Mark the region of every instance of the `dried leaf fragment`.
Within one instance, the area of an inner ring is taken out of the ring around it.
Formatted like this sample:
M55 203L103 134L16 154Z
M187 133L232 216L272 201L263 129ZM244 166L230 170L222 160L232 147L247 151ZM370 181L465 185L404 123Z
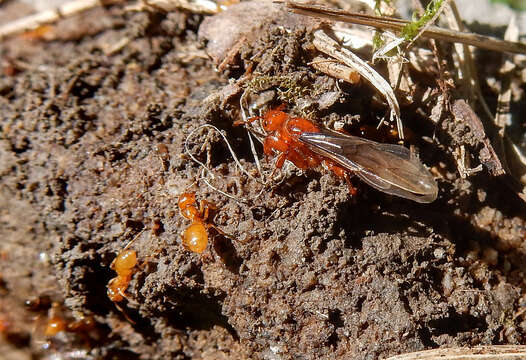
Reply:
M479 153L479 159L483 165L487 167L490 172L493 176L498 176L506 173L499 158L495 152L491 143L487 136L482 123L479 118L467 103L463 100L456 100L452 105L452 111L453 115L457 121L462 122L468 125L475 139L480 143L482 143L483 147Z

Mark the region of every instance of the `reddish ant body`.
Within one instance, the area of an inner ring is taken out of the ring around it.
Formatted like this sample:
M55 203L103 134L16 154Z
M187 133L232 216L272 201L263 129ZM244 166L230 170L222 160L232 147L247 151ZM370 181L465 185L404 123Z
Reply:
M221 233L223 232L208 221L207 223L210 209L215 209L214 205L204 200L200 201L199 209L195 206L196 202L196 197L194 192L188 192L180 195L178 205L181 215L193 223L181 234L183 246L192 252L201 253L206 249L208 242L208 229L212 227Z
M269 111L263 117L262 125L267 134L263 144L265 154L269 155L276 151L280 153L276 164L276 168L281 168L285 160L289 160L300 169L314 168L323 163L330 170L339 177L344 178L349 184L350 174L356 174L366 183L383 192L409 199L417 202L426 203L434 201L437 197L438 187L433 177L414 154L408 149L400 145L380 143L354 136L349 135L320 128L308 119L292 117L282 111L283 105ZM248 120L253 121L262 117L254 117ZM354 189L351 184L351 194Z
M263 143L265 155L270 155L274 152L280 153L276 163L276 168L281 168L286 160L291 161L294 165L303 170L316 167L323 164L337 176L346 180L350 186L352 192L354 188L350 184L350 172L329 159L319 155L310 149L309 146L301 142L299 138L304 133L318 133L322 130L311 121L307 119L296 117L291 117L282 110L285 107L282 105L277 108L268 111L263 118L263 129L269 133ZM256 117L249 120L250 122L260 117Z

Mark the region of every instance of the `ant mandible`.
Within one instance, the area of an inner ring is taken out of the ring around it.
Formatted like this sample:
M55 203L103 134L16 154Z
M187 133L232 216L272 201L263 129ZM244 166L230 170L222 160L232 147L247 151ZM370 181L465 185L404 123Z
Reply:
M178 205L181 215L192 222L181 235L183 246L192 252L201 253L206 249L208 242L208 229L213 228L220 233L224 233L214 225L208 221L210 209L216 209L216 207L211 203L205 200L200 201L199 209L195 206L196 202L196 197L194 192L184 192L179 198Z

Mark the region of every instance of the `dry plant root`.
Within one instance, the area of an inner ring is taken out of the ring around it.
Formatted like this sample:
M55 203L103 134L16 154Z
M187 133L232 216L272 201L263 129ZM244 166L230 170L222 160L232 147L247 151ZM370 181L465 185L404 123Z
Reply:
M223 131L221 131L215 126L209 124L205 124L200 126L188 134L185 140L185 144L184 145L185 151L191 159L201 167L201 171L199 180L201 180L209 187L213 190L237 202L241 202L248 203L259 197L264 192L264 187L254 199L249 199L235 196L221 190L209 181L215 179L215 175L208 165L210 161L209 154L206 164L196 158L189 149L189 141L199 130L206 128L217 132L222 138L226 144L233 159L240 171L252 180L265 186L267 182L263 182L255 177L249 172L245 168L240 162L232 147ZM261 173L259 162L255 156L257 166ZM254 152L255 151L252 145L251 146Z

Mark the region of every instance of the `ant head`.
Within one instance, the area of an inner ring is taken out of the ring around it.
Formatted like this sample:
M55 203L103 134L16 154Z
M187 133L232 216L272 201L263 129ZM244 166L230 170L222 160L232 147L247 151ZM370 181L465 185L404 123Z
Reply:
M178 202L178 206L181 208L183 208L187 206L188 205L193 205L196 201L196 197L195 192L185 192L180 195Z
M283 124L288 118L288 115L282 111L286 105L282 104L276 108L268 111L265 115L263 121L263 126L266 131L274 131L280 128Z

